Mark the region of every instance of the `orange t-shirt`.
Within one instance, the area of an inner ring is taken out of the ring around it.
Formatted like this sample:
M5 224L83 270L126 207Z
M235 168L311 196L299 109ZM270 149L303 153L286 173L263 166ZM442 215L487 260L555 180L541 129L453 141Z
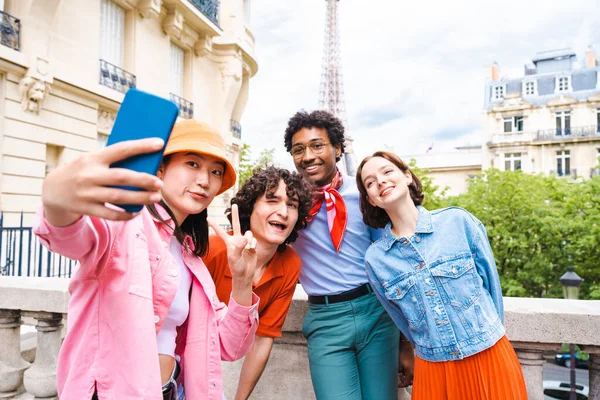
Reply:
M301 259L289 245L283 253L277 251L269 263L258 284L253 286L253 291L260 299L258 310L259 314L259 326L256 335L275 338L281 337L282 327L288 312L300 273L301 265ZM232 277L228 263L226 246L222 239L215 235L211 235L209 241L209 252L202 258L214 281L219 300L228 304L232 289Z

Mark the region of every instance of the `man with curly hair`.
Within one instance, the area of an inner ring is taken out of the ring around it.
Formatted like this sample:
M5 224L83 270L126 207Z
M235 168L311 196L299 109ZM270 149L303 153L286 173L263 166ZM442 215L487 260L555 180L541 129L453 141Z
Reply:
M235 399L248 399L261 376L269 358L274 339L282 336L282 327L291 303L301 269L301 261L293 249L288 245L296 240L299 231L305 227L313 196L313 186L299 174L271 166L260 170L256 170L230 202L238 206L240 226L242 232L250 230L257 241L256 249L258 258L253 290L260 299L259 308L259 323L253 348L245 358L241 372ZM223 241L214 234L210 239L208 253L203 259L214 280L219 300L228 303L232 289L232 279L227 258L227 249ZM225 211L231 223L231 208Z
M369 286L364 263L364 253L379 233L364 225L359 205L359 194L354 177L343 176L336 165L345 150L344 127L339 119L327 111L318 110L310 113L301 110L289 120L284 139L286 149L292 156L297 170L316 186L317 192L307 228L301 232L293 246L302 260L301 283L308 296L309 306L303 325L303 333L308 343L308 353L311 376L317 399L322 400L342 399L347 400L397 400L399 332Z

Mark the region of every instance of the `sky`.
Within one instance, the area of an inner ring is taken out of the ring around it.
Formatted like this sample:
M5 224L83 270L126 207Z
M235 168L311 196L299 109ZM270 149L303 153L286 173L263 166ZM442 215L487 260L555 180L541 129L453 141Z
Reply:
M433 142L432 153L452 151L456 146L481 144L483 117L484 84L493 61L499 63L501 76L515 78L523 76L523 67L537 52L570 47L583 62L584 53L590 44L600 56L600 3L596 0L506 0L493 2L486 0L440 0L418 1L382 0L342 0L338 3L340 18L341 52L347 115L347 131L354 139L354 150L357 161L377 150L389 149L402 156L423 154ZM241 122L243 129L242 140L251 146L252 158L256 159L262 150L274 148L276 164L293 169L293 164L283 145L283 135L289 118L300 109L317 110L322 61L326 0L252 0L250 27L255 37L258 72L251 80L249 100Z

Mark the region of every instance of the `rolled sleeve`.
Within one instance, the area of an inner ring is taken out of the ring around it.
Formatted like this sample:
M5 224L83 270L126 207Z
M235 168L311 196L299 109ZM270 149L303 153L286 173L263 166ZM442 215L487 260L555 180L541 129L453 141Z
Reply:
M228 304L227 311L219 326L219 332L221 347L221 358L225 361L234 361L246 355L252 347L259 320L258 306L260 299L254 292L252 295L252 304L249 306L243 306L238 304L232 296Z

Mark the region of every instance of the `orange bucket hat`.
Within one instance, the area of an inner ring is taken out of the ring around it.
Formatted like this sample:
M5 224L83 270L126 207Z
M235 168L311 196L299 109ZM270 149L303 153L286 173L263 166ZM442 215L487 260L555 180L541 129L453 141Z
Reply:
M227 158L225 150L225 144L220 134L208 125L194 120L186 120L176 123L174 126L164 152L164 156L179 152L192 152L211 156L223 161L226 165L221 188L217 194L217 196L233 186L236 181L236 173L234 167Z

